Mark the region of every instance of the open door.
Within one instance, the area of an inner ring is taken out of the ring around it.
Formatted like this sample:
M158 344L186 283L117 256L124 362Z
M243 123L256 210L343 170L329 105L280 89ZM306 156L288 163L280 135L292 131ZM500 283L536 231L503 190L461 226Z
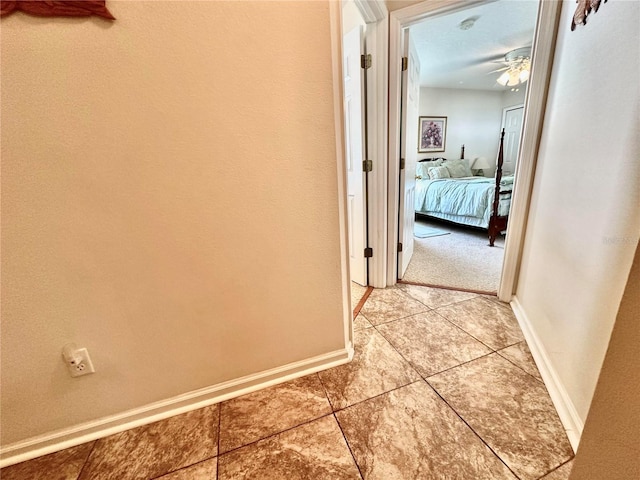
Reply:
M505 132L504 143L504 152L503 175L512 175L515 171L519 150L523 119L524 115L524 105L519 105L511 107L504 108L502 126Z
M411 41L408 28L404 34L404 53L406 70L403 64L401 115L401 146L400 150L401 166L399 184L399 225L398 237L399 241L398 250L398 279L402 279L412 257L414 248L415 196L415 177L417 157L418 139L419 100L420 88L419 78L420 74L420 66L416 50Z
M367 260L365 256L366 240L366 210L365 179L363 169L364 152L363 105L363 70L361 66L361 56L363 41L363 35L362 28L358 26L344 36L343 41L344 108L345 118L345 132L347 179L347 198L350 268L351 280L363 286L367 286Z

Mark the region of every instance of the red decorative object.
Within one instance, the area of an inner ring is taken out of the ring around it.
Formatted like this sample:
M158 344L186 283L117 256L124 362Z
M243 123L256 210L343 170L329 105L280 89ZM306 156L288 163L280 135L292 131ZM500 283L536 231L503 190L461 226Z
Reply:
M76 17L84 17L94 15L111 20L116 20L105 6L105 0L56 1L48 0L0 0L0 16L3 17L11 14L16 11L21 11L30 15L50 17L53 16Z
M576 3L578 3L576 10L572 19L571 30L575 30L576 26L581 24L586 26L586 21L588 16L592 11L597 12L601 4L601 0L576 0ZM605 4L608 0L604 0Z

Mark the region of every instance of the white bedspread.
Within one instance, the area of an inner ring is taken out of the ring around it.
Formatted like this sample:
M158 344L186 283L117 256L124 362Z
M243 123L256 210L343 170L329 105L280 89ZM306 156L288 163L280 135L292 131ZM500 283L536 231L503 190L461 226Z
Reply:
M481 219L482 224L487 224L490 217L493 203L495 187L495 179L482 177L467 177L463 178L430 180L420 180L416 181L415 206L415 211L430 214L440 214ZM505 176L501 182L501 191L511 190L513 182L513 176ZM503 200L510 200L510 195L502 195L501 206L499 214L504 215L508 214L508 203Z

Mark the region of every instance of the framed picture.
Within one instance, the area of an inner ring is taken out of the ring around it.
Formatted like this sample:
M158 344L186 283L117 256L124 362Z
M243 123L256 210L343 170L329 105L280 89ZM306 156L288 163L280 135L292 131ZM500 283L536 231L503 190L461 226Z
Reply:
M434 117L420 116L419 122L418 153L441 152L445 151L447 117L437 116L439 117Z

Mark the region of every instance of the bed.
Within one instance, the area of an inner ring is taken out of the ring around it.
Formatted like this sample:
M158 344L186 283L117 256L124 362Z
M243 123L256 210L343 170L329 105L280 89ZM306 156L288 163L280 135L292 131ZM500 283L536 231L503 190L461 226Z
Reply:
M503 146L504 130L501 135L496 174L494 178L474 176L467 159L464 159L464 145L462 150L460 159L448 160L441 158L423 160L417 163L416 174L415 207L416 217L424 216L488 230L489 246L494 246L495 240L499 233L506 230L513 187L513 176L502 176Z

